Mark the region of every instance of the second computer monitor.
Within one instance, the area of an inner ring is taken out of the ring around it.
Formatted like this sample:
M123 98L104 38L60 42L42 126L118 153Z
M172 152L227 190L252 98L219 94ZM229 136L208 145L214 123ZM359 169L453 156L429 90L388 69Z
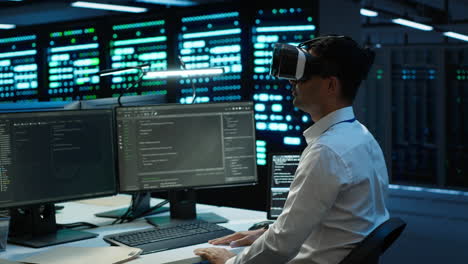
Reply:
M0 113L0 208L9 208L11 218L10 223L9 242L34 247L42 247L94 237L98 235L75 230L57 228L54 203L116 194L116 175L114 154L115 149L113 111L107 110L100 110Z
M290 186L294 179L296 170L299 163L300 157L300 153L274 153L269 156L269 172L268 179L269 183L267 204L268 202L267 219L277 219L282 212L290 190Z
M116 113L120 183L120 191L124 192L168 190L190 188L205 188L221 186L252 184L257 183L255 143L255 134L253 114L253 104L249 102L232 102L186 105L174 104L134 107L120 107L116 109Z

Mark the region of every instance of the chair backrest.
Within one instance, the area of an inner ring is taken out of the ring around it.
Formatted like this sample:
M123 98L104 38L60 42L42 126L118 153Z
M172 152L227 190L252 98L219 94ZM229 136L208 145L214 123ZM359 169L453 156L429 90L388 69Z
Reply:
M378 264L380 255L384 253L400 235L406 226L406 223L402 219L398 218L390 218L375 229L361 242L338 264Z

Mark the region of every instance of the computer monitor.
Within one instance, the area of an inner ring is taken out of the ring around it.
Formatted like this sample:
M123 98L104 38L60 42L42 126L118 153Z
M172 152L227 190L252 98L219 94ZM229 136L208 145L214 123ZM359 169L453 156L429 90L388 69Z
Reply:
M117 192L113 115L113 110L70 110L68 111L5 113L0 113L0 208L9 208L11 217L9 241L15 243L33 247L41 247L88 238L97 236L95 234L65 229L57 230L54 203L102 196L113 195Z
M86 109L112 109L120 105L125 106L136 106L149 105L162 104L167 102L167 98L165 94L149 94L145 95L137 95L116 97L102 98L97 99L76 101L67 106L67 108ZM160 213L168 211L169 207L162 207L151 210L150 205L150 198L151 196L149 192L145 193L142 192L133 194L130 206L113 210L96 213L95 215L99 217L116 218L126 220L133 219L137 216L143 213L150 214Z
M189 104L191 105L174 104L134 107L116 107L119 182L121 192L169 191L171 218L203 218L203 215L196 215L194 189L247 185L257 184L255 133L252 102L231 102L223 103ZM215 222L220 220L206 219Z
M294 178L295 174L300 158L300 153L274 153L269 155L268 161L269 165L268 181L269 187L268 185L267 214L267 218L271 220L277 219L282 212L289 192L290 186Z

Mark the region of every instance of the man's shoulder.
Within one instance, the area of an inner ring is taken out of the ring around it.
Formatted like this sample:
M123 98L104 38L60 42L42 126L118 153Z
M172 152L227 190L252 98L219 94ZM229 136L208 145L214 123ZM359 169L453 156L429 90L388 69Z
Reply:
M375 140L371 133L363 125L358 122L352 124L341 126L334 127L321 135L313 145L322 146L322 148L326 148L335 153L339 156L342 157L354 149L362 147L367 144Z

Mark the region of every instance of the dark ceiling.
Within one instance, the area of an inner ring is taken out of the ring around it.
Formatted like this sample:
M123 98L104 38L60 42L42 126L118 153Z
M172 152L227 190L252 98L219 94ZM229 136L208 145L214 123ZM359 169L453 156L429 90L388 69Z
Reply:
M14 1L0 0L0 24L14 24L18 26L22 26L51 23L61 21L76 20L116 14L123 14L120 12L99 10L93 9L72 7L70 4L78 0L32 0ZM87 0L90 2L98 2L108 4L114 4L134 6L147 8L151 11L163 10L171 6L166 4L150 4L139 2L135 0ZM172 0L173 2L180 1L190 1L197 5L220 2L224 2L219 0Z
M0 0L0 24L14 24L18 26L24 26L90 18L109 15L123 14L120 12L108 11L104 11L93 9L71 7L70 4L78 0L24 0L20 1ZM363 6L370 7L391 12L393 14L400 14L415 18L417 21L435 24L468 24L468 0L340 0L343 1L350 1L359 3ZM142 0L87 0L91 2L96 2L145 7L152 11L165 10L169 5L147 4L140 2ZM182 1L190 1L198 5L225 2L241 2L241 0L232 0L228 1L216 0L168 0L173 2ZM255 3L263 3L262 1L248 0L244 2ZM312 0L298 1L303 5ZM277 2L280 3L291 3L290 2ZM321 1L331 1L329 0L318 0ZM379 18L373 20L378 21Z

